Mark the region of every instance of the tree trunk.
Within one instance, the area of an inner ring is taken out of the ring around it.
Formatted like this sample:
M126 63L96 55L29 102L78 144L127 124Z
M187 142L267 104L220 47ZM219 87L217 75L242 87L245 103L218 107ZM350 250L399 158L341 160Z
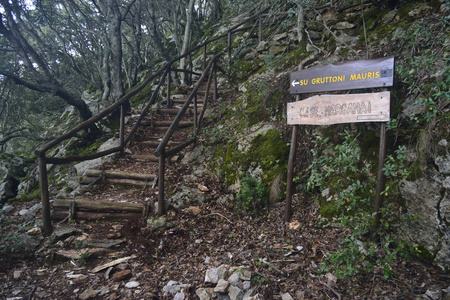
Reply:
M298 12L297 25L297 29L298 43L302 43L301 42L303 38L304 24L304 8L302 4L298 4Z
M185 54L187 51L189 47L190 43L191 27L193 14L193 11L195 0L190 0L186 14L186 24L184 34L183 43L182 47L181 54ZM180 60L180 67L181 69L185 69L186 65L186 57L185 57ZM187 73L183 72L182 75L182 83L186 83Z

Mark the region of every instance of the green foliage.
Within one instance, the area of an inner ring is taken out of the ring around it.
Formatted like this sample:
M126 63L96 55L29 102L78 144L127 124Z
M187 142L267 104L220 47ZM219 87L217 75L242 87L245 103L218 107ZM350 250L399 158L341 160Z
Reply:
M32 249L26 238L25 231L31 229L29 226L19 225L16 230L12 230L7 232L0 233L0 254L6 254L15 253L28 252Z
M247 175L241 179L242 184L241 190L237 195L237 200L239 205L243 210L248 211L255 213L260 213L264 209L268 209L269 199L269 191L267 187L260 181L256 179L249 175Z
M408 55L396 64L396 72L406 87L408 95L414 99L413 106L418 108L416 113L413 113L410 117L411 124L421 125L426 124L434 119L440 114L442 107L448 104L450 97L450 68L441 68L450 64L450 58L444 55L445 43L448 34L446 30L449 26L444 17L440 22L433 22L425 19L420 22L414 23L411 27L406 30L398 29L394 32L394 38L398 40L398 46L410 49Z
M344 139L342 143L332 146L328 144L328 139L316 138L315 146L312 150L313 160L310 166L311 174L307 184L308 189L316 189L323 190L328 187L333 195L330 201L322 203L320 212L322 216L333 219L335 223L349 233L341 242L343 246L337 251L331 254L324 260L321 273L333 272L338 278L345 277L352 277L358 274L380 270L387 279L393 275L393 265L399 256L405 258L410 253L411 247L397 236L396 229L407 220L400 215L401 205L396 202L394 197L385 201L385 205L382 209L380 226L373 236L377 236L378 240L367 239L375 222L375 214L372 207L373 198L376 181L375 176L363 176L363 171L360 152L356 139L347 131L342 134ZM388 190L397 185L399 181L409 175L406 163L407 148L402 145L394 154L387 157L384 170L389 183L384 194L388 195Z
M327 182L329 182L331 175L340 175L344 180L346 176L359 170L360 155L360 151L356 141L349 132L345 131L346 132L339 134L344 137L344 142L333 147L327 147L326 145L330 139L317 136L313 142L314 146L311 150L313 158L310 168L311 174L307 182L307 189L310 191L317 187L325 187ZM342 188L344 183L343 181L338 181L339 188Z

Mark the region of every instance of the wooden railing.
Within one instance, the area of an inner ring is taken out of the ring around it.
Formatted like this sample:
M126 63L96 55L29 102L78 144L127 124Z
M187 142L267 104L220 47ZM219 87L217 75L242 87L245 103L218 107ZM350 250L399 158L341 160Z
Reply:
M200 76L188 98L171 125L156 150L155 155L159 157L158 191L158 213L162 215L165 211L164 198L164 187L165 159L177 153L195 141L207 106L207 100L211 83L214 77L214 100L217 100L217 76L213 76L217 69L217 61L224 51L217 54L207 63L207 46L216 41L227 38L227 51L229 64L232 64L232 34L250 30L249 37L259 24L259 41L261 41L261 21L263 14L267 8L226 30L227 32L203 43L167 63L151 75L136 88L125 95L112 105L108 107L101 112L76 126L65 134L44 145L34 153L38 156L40 177L43 227L44 234L49 235L52 231L48 184L47 164L53 164L58 165L95 159L114 153L123 153L126 146L130 141L150 109L155 104L159 91L167 79L167 96L166 103L168 107L172 106L170 88L171 84L169 75L171 71L180 72L185 72L190 75L190 81L193 75ZM120 123L119 136L120 142L119 146L94 154L81 156L47 157L48 151L66 140L75 136L79 132L95 126L95 123L107 117L107 116L120 109ZM129 133L125 136L124 106L132 97L136 95L157 78L159 78L159 82L151 97L142 111L137 121ZM189 106L194 101L194 132L193 137L175 148L167 150L167 144ZM205 80L208 74L208 81L204 104L200 115L198 115L196 102L197 98L197 91L201 83ZM203 72L199 73L192 70L192 54L203 47ZM181 70L173 67L176 62L188 55L190 59L190 70ZM254 25L247 27L240 27L253 20L257 20Z

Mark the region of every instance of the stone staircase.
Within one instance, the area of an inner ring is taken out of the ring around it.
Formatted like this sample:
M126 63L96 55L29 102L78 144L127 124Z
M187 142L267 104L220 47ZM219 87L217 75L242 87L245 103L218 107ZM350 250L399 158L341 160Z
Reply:
M87 170L80 179L80 183L94 190L74 199L56 199L52 205L52 216L54 220L67 219L84 219L89 220L146 217L153 212L158 193L158 180L159 158L154 154L157 147L185 102L189 95L172 95L171 100L173 108L165 108L163 103L144 117L136 133L122 156L118 156L113 162L105 164L96 169ZM166 148L171 149L185 143L194 127L194 107L192 102L169 142ZM197 92L197 110L199 115L203 105L206 85L205 81ZM124 131L129 132L140 116L133 114ZM135 195L140 192L140 197Z

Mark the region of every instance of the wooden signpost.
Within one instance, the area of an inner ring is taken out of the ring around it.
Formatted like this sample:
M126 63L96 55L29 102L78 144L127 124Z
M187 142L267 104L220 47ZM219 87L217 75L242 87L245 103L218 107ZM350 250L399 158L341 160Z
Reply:
M361 60L349 62L338 65L331 65L303 70L291 73L290 86L290 94L296 94L296 102L288 103L287 110L287 124L293 126L288 168L285 215L285 221L289 222L291 217L291 209L294 160L295 159L296 143L299 125L327 125L344 123L367 122L381 122L378 174L378 181L376 189L376 198L374 204L374 210L377 214L377 224L379 221L381 208L383 199L381 194L384 189L384 175L382 171L386 154L386 123L390 117L390 92L336 95L316 95L301 101L299 94L358 89L377 88L381 87L385 88L393 85L394 69L394 57L370 60Z

